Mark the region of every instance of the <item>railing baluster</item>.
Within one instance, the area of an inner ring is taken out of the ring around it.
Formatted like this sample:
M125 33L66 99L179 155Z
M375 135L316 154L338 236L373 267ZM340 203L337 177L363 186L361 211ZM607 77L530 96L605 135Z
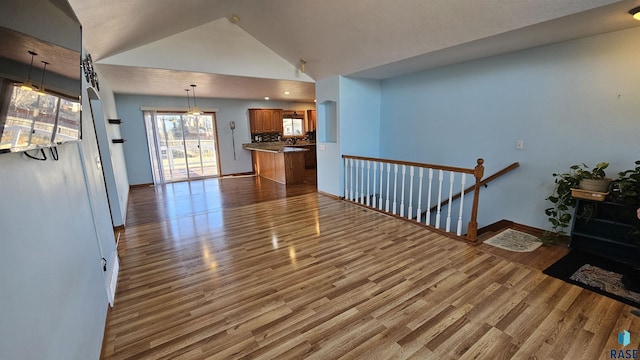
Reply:
M412 206L413 202L413 193L414 167L410 165L410 179L409 202L407 214L407 218L410 219L412 218L413 208Z
M364 170L366 160L361 160L360 167L359 172L360 170L360 203L363 204L365 203L365 198L364 200L365 195L364 178L365 177Z
M464 195L460 197L460 201L459 214L457 226L456 235L461 236L462 230L462 221L464 202ZM462 187L461 193L464 193L466 182L466 174L462 173L461 176L461 189Z
M420 167L419 172L419 185L418 190L419 188L418 200L418 204L416 216L416 220L417 222L421 222L421 218L422 190L423 178L424 168Z
M386 196L386 202L385 211L388 212L389 212L390 195L389 191L390 183L390 172L391 164L387 163L387 177Z
M428 193L427 210L425 223L426 225L430 225L431 213L431 207L432 189L433 169L429 167L429 172L428 176L429 182L428 189Z
M451 210L452 206L453 186L455 178L455 173L452 171L450 171L449 192L449 198L447 208L446 230L448 232L450 231L451 225Z
M438 186L438 205L436 215L435 227L438 229L440 228L441 208L441 201L443 177L443 170L439 170L438 181L439 181Z
M398 168L398 164L394 164L394 178L393 197L393 205L392 214L396 215L397 201L397 178Z
M383 172L384 164L382 163L380 163L380 181L379 188L380 186L379 193L379 199L378 206L379 210L382 210L383 208Z
M353 201L354 200L353 193L353 159L350 159L350 165L349 169L350 173L350 191L349 200Z
M350 198L348 196L348 171L349 167L348 164L350 159L346 158L344 158L344 198L346 199Z
M373 186L372 188L373 190L371 207L376 208L376 194L375 196L377 177L377 162L374 161L373 164L373 173L372 171L373 177Z
M370 178L371 170L370 172L371 166L371 165L370 161L367 161L367 186L365 204L368 206L370 206Z
M359 202L358 198L359 192L359 165L358 165L360 160L356 159L355 164L355 195L354 200L355 202Z
M402 164L402 174L401 191L401 195L400 212L400 216L403 217L404 215L404 208L405 188L405 184L406 166Z

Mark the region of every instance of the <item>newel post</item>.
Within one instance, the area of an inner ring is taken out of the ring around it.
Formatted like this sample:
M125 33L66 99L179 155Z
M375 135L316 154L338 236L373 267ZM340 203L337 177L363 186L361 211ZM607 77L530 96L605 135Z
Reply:
M477 220L477 216L479 200L479 196L481 184L481 180L484 174L484 167L483 165L484 161L481 157L477 160L477 164L474 170L475 183L474 188L474 194L472 210L471 214L471 218L468 225L467 238L472 241L476 241L478 227Z

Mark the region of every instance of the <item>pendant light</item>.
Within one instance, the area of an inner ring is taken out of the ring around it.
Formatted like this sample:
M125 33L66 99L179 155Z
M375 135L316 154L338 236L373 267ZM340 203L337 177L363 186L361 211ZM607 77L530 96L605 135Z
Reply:
M191 115L190 99L189 94L190 89L189 91L189 89L185 89L187 97L188 103L187 113L185 114L190 115Z
M632 15L634 19L639 20L640 20L640 6L639 6L630 10L629 13L630 14Z
M36 91L37 94L42 95L46 95L45 89L44 86L44 79L46 71L46 68L49 63L45 61L42 61L43 65L44 63L43 69L41 81L40 86Z
M16 83L17 86L20 86L21 89L28 91L33 91L34 89L31 79L31 74L33 66L34 57L38 55L38 54L33 51L28 51L28 52L31 56L31 62L29 68L28 76L26 81L21 83Z
M201 115L201 112L197 106L196 101L195 89L196 85L194 84L193 84L189 86L191 86L193 90L194 106L192 112L191 110L191 114L196 116Z

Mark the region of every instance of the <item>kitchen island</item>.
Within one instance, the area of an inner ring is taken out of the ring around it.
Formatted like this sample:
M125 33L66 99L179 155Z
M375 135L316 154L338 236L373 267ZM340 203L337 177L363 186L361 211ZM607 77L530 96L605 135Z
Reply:
M302 147L292 147L277 143L253 143L251 144L242 144L243 148L251 151L254 170L258 176L286 185L302 183L304 181L305 167L305 158L304 153L310 150Z

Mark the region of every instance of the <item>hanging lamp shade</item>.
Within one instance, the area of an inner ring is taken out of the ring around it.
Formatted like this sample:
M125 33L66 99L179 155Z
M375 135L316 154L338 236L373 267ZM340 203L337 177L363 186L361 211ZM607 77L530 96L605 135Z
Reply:
M189 91L190 91L189 89L185 89L186 95L187 95L188 105L186 114L189 115L191 115L191 111L190 100Z
M193 115L197 116L202 114L202 113L197 106L196 101L195 88L196 86L197 85L194 84L190 85L192 88L194 102L194 106L191 112L191 115Z
M35 90L31 79L31 75L32 71L34 58L38 55L38 54L33 51L28 51L28 52L31 56L31 62L29 68L27 79L25 82L19 83L14 84L22 89L27 91L31 91Z
M39 88L37 88L36 93L40 95L46 95L44 84L44 81L46 70L47 65L49 65L49 63L45 61L42 61L43 65L43 69L42 76Z

